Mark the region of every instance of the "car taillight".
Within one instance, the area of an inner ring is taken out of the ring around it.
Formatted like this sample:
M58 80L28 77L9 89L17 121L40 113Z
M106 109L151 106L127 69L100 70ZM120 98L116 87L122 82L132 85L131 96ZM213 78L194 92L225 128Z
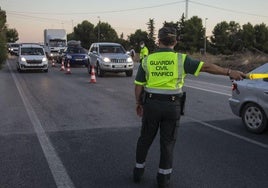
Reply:
M232 91L238 90L237 89L237 84L236 83L232 83Z

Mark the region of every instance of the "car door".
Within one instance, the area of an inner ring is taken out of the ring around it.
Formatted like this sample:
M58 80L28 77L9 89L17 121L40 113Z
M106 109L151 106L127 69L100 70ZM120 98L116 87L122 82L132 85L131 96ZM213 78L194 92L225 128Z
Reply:
M89 51L90 65L92 66L96 66L96 64L98 56L98 48L96 44L92 44L92 46Z

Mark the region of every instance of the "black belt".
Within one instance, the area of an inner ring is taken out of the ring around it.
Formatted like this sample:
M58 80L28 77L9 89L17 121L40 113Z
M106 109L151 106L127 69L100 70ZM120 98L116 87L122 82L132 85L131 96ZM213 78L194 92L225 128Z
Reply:
M146 98L153 99L153 100L168 101L174 101L179 100L182 96L182 94L162 94L150 93L146 92Z

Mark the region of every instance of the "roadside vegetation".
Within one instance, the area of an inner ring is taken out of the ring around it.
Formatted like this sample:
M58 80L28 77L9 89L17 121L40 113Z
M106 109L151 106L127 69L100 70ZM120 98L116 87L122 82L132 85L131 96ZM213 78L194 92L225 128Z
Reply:
M211 36L207 36L204 20L196 16L186 20L183 13L179 21L174 21L164 22L163 25L175 27L179 36L178 39L179 41L175 49L177 51L189 54L200 59L205 59L210 62L218 64L225 67L234 67L244 71L248 71L268 61L268 27L263 23L253 25L250 23L240 25L234 21L227 22L223 21L217 24L214 28ZM89 49L90 45L94 42L117 42L123 45L128 50L133 47L137 53L140 50L139 45L140 41L144 41L150 52L153 52L157 47L157 31L155 28L155 20L150 18L146 24L148 29L145 31L138 29L132 34L128 36L124 36L124 33L118 34L115 30L109 23L100 21L95 25L89 21L85 20L78 24L73 28L73 32L67 35L67 40L78 40L85 49ZM9 29L6 25L6 12L0 9L0 65L3 63L6 57L6 42L16 42L19 38L16 29Z
M1 70L2 66L6 59L8 54L7 49L7 42L15 42L19 39L18 36L18 31L17 33L16 29L9 29L6 24L6 12L2 10L1 11L1 6L0 8L0 68Z

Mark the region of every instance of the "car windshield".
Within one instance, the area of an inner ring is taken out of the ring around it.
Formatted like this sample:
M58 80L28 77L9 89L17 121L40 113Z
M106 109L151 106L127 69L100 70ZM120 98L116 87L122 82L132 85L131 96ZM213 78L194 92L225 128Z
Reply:
M104 46L100 46L100 53L125 53L125 50L121 47L123 46L114 46L108 45L106 46L102 45Z
M66 41L64 40L50 40L49 44L50 44L51 47L65 47L66 45Z
M18 48L19 46L19 44L10 44L10 47L13 47Z
M67 51L68 53L73 54L85 54L88 52L83 48L69 47Z
M44 55L44 50L41 48L21 48L21 55Z
M268 73L268 63L265 64L257 68L250 72L253 73Z

